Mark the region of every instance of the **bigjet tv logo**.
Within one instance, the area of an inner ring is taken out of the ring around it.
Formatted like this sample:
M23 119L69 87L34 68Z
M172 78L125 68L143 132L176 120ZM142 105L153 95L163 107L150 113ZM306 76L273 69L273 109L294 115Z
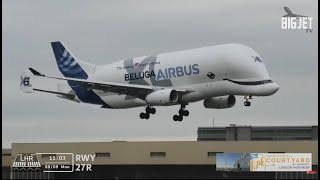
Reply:
M313 17L306 16L293 13L288 7L284 7L284 9L287 14L282 17L281 20L281 28L284 29L289 29L293 30L298 29L306 30L306 32L312 32L312 27Z

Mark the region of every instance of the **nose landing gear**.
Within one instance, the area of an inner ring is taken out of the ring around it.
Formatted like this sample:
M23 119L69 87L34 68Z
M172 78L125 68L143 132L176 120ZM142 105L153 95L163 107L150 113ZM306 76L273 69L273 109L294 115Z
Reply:
M140 118L143 119L149 119L150 118L150 114L155 114L156 113L156 109L151 107L152 106L147 106L145 110L147 111L145 113L141 112L143 113L140 113Z
M189 111L187 110L185 110L186 105L184 104L182 104L179 111L179 115L174 115L173 118L174 121L182 121L183 120L183 116L188 116L189 115Z
M248 100L252 99L252 96L250 95L246 96L243 98L245 99L244 106L250 106L251 104L252 103Z

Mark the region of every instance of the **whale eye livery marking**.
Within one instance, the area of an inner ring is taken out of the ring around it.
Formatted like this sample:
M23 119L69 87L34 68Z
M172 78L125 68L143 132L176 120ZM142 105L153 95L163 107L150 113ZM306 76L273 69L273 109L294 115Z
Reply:
M211 72L208 72L207 75L208 78L213 79L215 78L215 74Z

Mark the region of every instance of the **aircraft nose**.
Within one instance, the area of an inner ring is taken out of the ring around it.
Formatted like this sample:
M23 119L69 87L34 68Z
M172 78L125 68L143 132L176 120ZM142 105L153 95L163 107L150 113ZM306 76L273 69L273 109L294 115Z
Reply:
M276 93L278 91L280 87L277 83L272 83L271 90L273 93L272 94Z

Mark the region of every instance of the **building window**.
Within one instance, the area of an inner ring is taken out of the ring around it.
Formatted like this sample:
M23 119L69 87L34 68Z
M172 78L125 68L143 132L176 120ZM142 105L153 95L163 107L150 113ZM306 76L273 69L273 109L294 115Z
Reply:
M222 152L207 152L207 156L210 157L216 157L216 154L219 153L224 153Z
M150 152L150 157L157 157L155 158L160 157L165 157L166 156L166 152Z
M96 154L95 152L95 157L109 158L111 157L111 153L109 152L97 152Z

